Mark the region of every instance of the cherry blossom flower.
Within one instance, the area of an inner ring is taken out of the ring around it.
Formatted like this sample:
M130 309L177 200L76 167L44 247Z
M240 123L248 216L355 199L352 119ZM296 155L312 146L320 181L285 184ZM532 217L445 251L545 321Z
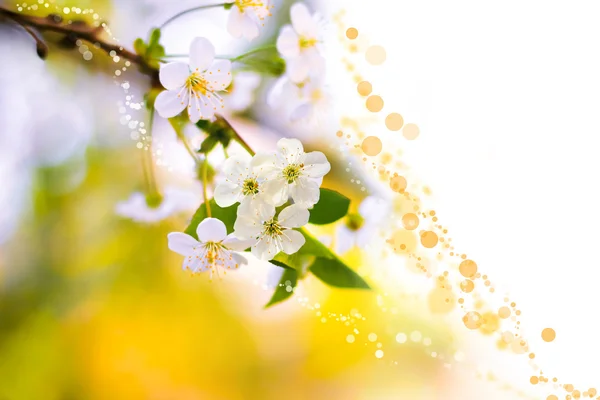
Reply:
M305 244L305 238L299 231L292 229L302 227L308 223L309 215L309 211L300 205L294 204L283 209L276 218L275 213L275 207L271 207L258 209L253 212L239 212L234 227L234 233L236 237L255 241L250 250L254 256L262 260L271 260L281 251L287 254L294 254Z
M140 192L133 193L127 200L117 203L115 210L116 214L122 217L131 219L137 222L148 223L155 223L183 211L193 210L197 205L198 201L197 197L191 192L170 187L165 188L163 197L156 199L156 204L151 204L155 201L149 198L144 194Z
M231 65L230 60L220 60L214 61L215 53L214 46L205 38L200 37L194 39L190 47L190 63L177 62L169 63L161 68L159 72L159 78L162 85L167 89L158 95L155 102L155 107L159 115L164 118L170 118L179 114L187 107L189 118L194 123L201 119L213 119L216 112L224 108L223 100L217 92L225 90L232 82Z
M255 208L268 207L267 200L264 195L264 191L263 180L258 177L254 165L254 159L250 156L246 154L240 154L229 157L223 165L222 169L225 176L225 180L221 182L215 187L214 198L217 204L221 207L228 207L240 201L241 209L251 213Z
M299 101L292 111L290 117L291 121L305 120L309 122L315 122L326 113L330 112L332 102L329 93L325 90L323 76L316 76L309 79L299 87Z
M254 93L260 84L261 78L259 74L251 71L241 71L234 74L232 83L227 89L227 95L223 97L227 100L227 110L234 112L240 112L246 110L253 102L255 97Z
M252 40L259 36L260 29L264 24L265 18L272 15L270 11L272 7L269 0L229 0L225 2L233 5L228 18L227 27L228 32L233 36L237 38L244 36L247 40Z
M264 187L265 194L271 198L273 203L277 206L284 204L291 197L295 203L308 209L318 202L320 195L319 188L322 182L322 178L330 171L330 164L323 153L317 151L305 153L301 142L296 139L281 138L277 144L277 151L273 154L258 154L253 161L258 177L265 180Z
M325 61L318 48L320 41L320 26L321 20L318 14L311 15L306 6L302 3L296 3L290 8L291 24L284 26L281 30L276 43L277 49L286 61L286 68L288 75L293 82L303 82L308 76L311 71L323 72L325 68Z
M384 199L374 196L368 196L361 203L358 210L358 214L349 213L345 218L343 225L338 226L336 234L336 252L342 254L348 251L354 247L364 248L370 241L377 237L377 233L381 226L385 224L385 219L390 215L391 211L390 203Z
M198 226L196 231L198 240L187 234L179 232L168 233L168 245L169 249L181 255L185 256L182 266L183 270L189 270L194 273L210 271L211 279L213 272L218 272L218 268L233 270L239 268L240 265L247 263L247 259L237 252L243 251L250 246L250 242L242 241L231 235L227 235L225 224L221 220L214 218L205 218Z

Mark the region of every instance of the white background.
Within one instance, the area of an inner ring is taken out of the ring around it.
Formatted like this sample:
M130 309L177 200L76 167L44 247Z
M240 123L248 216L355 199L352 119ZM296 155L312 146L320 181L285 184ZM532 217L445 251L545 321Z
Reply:
M332 2L331 10L347 9L345 21L373 44L385 46L388 60L381 66L360 65L366 77L387 103L382 116L394 110L421 127L421 136L414 142L402 141L407 164L434 193L433 204L443 224L448 227L458 249L477 261L483 273L488 273L495 284L507 291L523 311L523 324L545 373L585 389L600 385L599 369L594 366L600 354L597 330L599 264L598 259L600 216L597 173L600 169L598 150L600 95L600 31L598 2L506 1L433 1L347 0ZM539 339L542 328L553 327L558 335L554 343L546 344ZM391 142L400 133L385 132ZM500 368L510 373L511 362Z

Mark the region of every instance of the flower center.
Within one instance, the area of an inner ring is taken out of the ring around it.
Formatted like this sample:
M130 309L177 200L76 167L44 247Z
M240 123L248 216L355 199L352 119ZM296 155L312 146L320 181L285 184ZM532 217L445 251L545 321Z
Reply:
M146 195L146 203L149 208L153 208L153 209L157 208L161 205L163 200L163 196L159 193L158 192L154 192L154 193Z
M364 224L364 219L361 215L357 214L349 213L351 214L347 214L345 222L347 228L353 231L356 231L360 229Z
M301 171L304 166L303 164L289 164L282 171L284 179L286 180L288 184L290 184L294 183L301 174Z
M219 256L224 246L220 243L214 242L207 242L204 244L205 250L204 259L205 257L208 262L211 265L215 263L215 261L219 260Z
M244 12L244 9L248 7L264 7L264 3L262 1L254 0L235 0L235 4L241 12Z
M265 236L266 235L272 238L282 235L283 229L274 218L269 221L267 221L263 223Z
M242 187L242 194L245 196L256 195L259 191L259 185L256 179L252 178L248 178L243 182Z
M190 89L195 92L198 92L206 96L207 91L208 81L198 72L193 72L187 79L185 84L186 88Z
M321 89L316 89L312 91L311 95L311 99L313 102L317 102L323 98L323 93Z
M308 38L301 36L299 39L299 47L302 49L307 49L315 46L317 43L318 42L316 38Z

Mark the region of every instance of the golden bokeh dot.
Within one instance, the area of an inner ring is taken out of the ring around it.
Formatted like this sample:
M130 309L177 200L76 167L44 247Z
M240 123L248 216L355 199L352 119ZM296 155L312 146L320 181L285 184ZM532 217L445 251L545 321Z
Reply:
M404 125L404 127L402 133L404 137L408 140L414 140L419 136L420 132L419 128L416 124L411 123Z
M549 395L546 400L559 400L557 396L553 395Z
M432 290L429 294L428 298L428 302L429 308L432 313L439 314L443 314L448 313L454 309L456 303L456 299L453 291L445 288L441 288L437 287Z
M405 229L409 230L413 230L417 228L419 224L419 219L417 215L413 213L408 213L403 215L402 220L403 225Z
M346 34L347 38L352 40L357 38L358 36L358 31L356 28L352 27L346 30Z
M500 319L495 313L491 312L487 312L482 315L484 321L480 329L483 334L490 335L497 331L500 327Z
M360 147L367 156L376 156L381 152L382 148L382 142L378 137L374 136L369 136L364 139Z
M566 384L565 386L564 384L564 389L569 393L573 392L574 388L575 387L571 384Z
M416 236L413 232L401 229L394 232L388 242L393 246L394 252L401 254L409 253L413 253L415 251L417 244Z
M403 117L400 114L396 113L391 113L386 117L385 122L386 126L389 130L393 131L397 131L401 129L404 123Z
M385 49L381 46L377 45L373 45L368 48L365 54L366 59L369 64L374 65L380 65L384 63L386 59L386 53Z
M479 329L483 323L483 319L479 313L475 311L471 311L466 314L462 319L464 324L467 328L472 330Z
M542 335L542 339L546 342L551 342L555 340L556 335L555 331L551 328L545 328L542 332L541 337Z
M536 376L532 376L530 379L530 383L533 385L535 385L539 383L539 378Z
M503 319L509 318L511 314L511 312L509 308L505 306L501 307L500 307L498 311L498 315Z
M426 231L422 233L420 237L421 243L424 247L428 248L432 248L436 246L438 242L438 236L435 232L431 231Z
M382 110L384 104L383 100L380 96L376 95L372 95L367 98L366 102L366 106L369 111L374 112L378 112Z
M396 174L394 174L394 175L390 180L390 188L395 192L404 192L407 186L407 182L405 178Z
M515 339L511 344L511 348L514 353L518 354L522 354L528 351L529 350L527 342L523 340Z
M357 88L358 93L362 96L368 96L372 91L372 85L370 82L366 81L361 81L363 82L358 83Z
M503 342L508 344L514 341L514 335L512 332L506 331L502 333L501 337Z
M477 264L473 261L468 259L463 261L462 261L459 266L459 271L464 277L469 278L473 277L477 272Z
M463 292L468 293L472 292L473 291L475 286L473 281L468 279L466 279L460 283L460 287Z

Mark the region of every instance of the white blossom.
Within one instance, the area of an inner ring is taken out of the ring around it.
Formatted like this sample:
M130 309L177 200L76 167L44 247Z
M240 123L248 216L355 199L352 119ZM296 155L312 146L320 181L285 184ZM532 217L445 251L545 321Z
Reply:
M164 118L170 118L179 114L187 107L189 118L194 123L201 119L213 120L215 112L224 108L223 100L217 92L225 90L231 83L232 79L231 70L231 62L227 60L220 60L214 61L215 53L214 46L205 38L200 37L194 39L190 47L189 64L181 62L172 62L160 68L159 75L160 82L167 89L158 95L154 105L159 115Z
M264 26L265 17L272 16L270 11L272 7L269 0L227 0L226 3L233 4L228 18L227 27L228 32L233 36L237 38L244 36L247 40L252 40L259 36L260 28Z
M234 74L232 83L227 89L227 95L223 96L227 103L227 110L234 112L240 112L246 110L253 102L255 98L255 91L260 84L261 78L259 74L251 71L241 71Z
M131 219L137 222L152 223L160 221L180 212L185 211L192 210L197 206L198 200L196 196L191 192L170 187L166 187L162 199L158 199L159 203L155 205L148 203L152 203L145 194L138 192L133 193L127 200L117 203L115 210L116 214L122 217Z
M319 188L322 182L322 178L330 171L330 164L322 152L317 151L305 153L301 142L296 139L281 138L277 144L277 151L272 154L258 154L253 161L258 177L265 180L264 186L265 194L271 198L273 203L277 206L284 204L291 197L295 203L308 209L318 202L320 195Z
M319 47L321 41L320 34L321 17L317 14L311 15L306 6L302 3L294 3L290 9L291 25L284 26L281 30L276 43L277 48L279 52L286 61L286 71L291 80L295 82L303 82L308 76L311 71L319 73L323 72L325 68L325 61L321 54Z
M267 207L268 200L265 196L264 191L264 180L258 177L256 168L254 167L255 159L244 153L229 157L225 162L222 169L225 176L225 180L220 182L216 187L214 193L214 198L217 204L221 207L228 207L240 201L240 209L252 212L255 208Z
M364 248L370 242L377 237L377 233L385 223L386 218L388 218L391 212L391 207L389 202L379 197L373 196L368 196L361 203L358 210L358 214L349 214L345 217L343 225L339 225L336 232L336 240L335 244L336 252L342 254L348 251L354 247Z
M234 227L234 233L237 237L254 241L251 251L254 256L262 260L271 260L281 251L287 254L294 254L305 244L305 238L299 231L292 229L302 227L308 223L309 215L309 211L300 205L294 204L283 209L278 216L275 216L275 208L272 206L249 211L239 212Z
M250 246L251 243L237 239L234 235L227 235L225 224L217 218L205 218L198 226L196 231L198 240L187 234L179 232L168 233L168 248L181 255L186 256L181 267L185 270L189 270L194 273L210 271L212 276L213 272L218 272L218 268L227 269L237 269L241 265L248 262L238 251L243 251Z

